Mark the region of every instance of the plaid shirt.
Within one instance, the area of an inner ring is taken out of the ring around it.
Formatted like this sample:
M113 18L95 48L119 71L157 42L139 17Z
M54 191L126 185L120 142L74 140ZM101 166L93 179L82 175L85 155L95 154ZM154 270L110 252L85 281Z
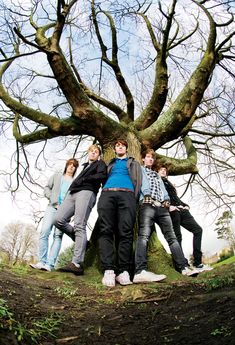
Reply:
M161 187L162 181L160 176L154 171L146 167L145 168L149 182L151 193L151 198L160 202L163 202L164 200L164 193Z

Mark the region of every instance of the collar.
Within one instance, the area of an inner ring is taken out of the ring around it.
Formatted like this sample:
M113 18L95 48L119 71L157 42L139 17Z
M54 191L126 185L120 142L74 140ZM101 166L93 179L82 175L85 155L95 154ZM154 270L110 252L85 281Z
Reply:
M115 157L117 158L114 159L121 161L127 161L128 159L128 157L122 158Z

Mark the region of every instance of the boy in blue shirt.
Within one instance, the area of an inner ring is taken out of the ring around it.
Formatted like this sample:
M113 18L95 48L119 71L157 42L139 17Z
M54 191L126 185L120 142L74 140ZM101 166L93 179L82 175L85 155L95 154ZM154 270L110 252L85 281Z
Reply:
M136 207L139 196L142 178L141 167L139 163L133 158L127 156L128 143L122 139L118 139L114 144L114 148L116 156L108 165L108 178L103 188L98 204L99 224L100 230L99 245L101 264L104 271L104 276L102 280L103 285L110 287L115 286L115 281L122 285L127 285L132 284L129 273L131 265L132 258L133 240L134 226L136 218ZM115 236L118 238L116 252L116 261L114 250L114 240Z

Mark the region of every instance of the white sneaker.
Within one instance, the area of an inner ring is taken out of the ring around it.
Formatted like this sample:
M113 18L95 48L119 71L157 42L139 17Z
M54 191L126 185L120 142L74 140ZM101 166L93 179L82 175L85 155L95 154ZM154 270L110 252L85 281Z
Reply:
M197 276L199 272L197 269L192 269L188 267L186 267L182 270L181 274L183 275L190 276Z
M166 278L166 275L158 275L151 272L145 271L147 270L142 270L139 274L135 274L134 276L133 283L144 283L155 282L160 281Z
M114 287L115 285L115 274L113 270L105 270L104 275L102 279L102 284L105 286L110 287Z
M128 272L126 271L123 272L117 276L116 277L116 281L121 285L129 285L133 284L130 279L130 276Z
M45 265L43 263L39 262L35 264L30 264L30 266L31 268L41 270L45 268Z
M213 267L210 266L205 264L200 264L200 265L193 267L199 272L208 271L213 270Z

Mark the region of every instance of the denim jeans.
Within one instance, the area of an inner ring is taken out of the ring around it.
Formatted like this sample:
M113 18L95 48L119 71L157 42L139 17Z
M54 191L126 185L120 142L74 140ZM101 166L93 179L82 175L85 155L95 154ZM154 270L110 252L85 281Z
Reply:
M84 259L87 241L87 237L86 228L87 222L92 209L95 204L96 200L96 195L94 192L87 190L83 190L76 193L68 194L63 202L58 209L56 214L54 223L56 227L71 237L71 235L75 235L75 243L73 256L72 261L73 263L78 264L83 263ZM73 215L74 217L74 226L70 225L70 221Z
M51 268L53 269L56 263L56 261L60 251L62 243L63 232L55 227L54 228L53 241L49 251L49 253L46 264Z
M136 200L134 194L135 193L123 191L102 191L97 208L99 216L100 235L99 236L99 248L101 263L103 270L115 270L117 274L118 274L124 271L130 271L132 264L133 242L134 226L136 218Z
M63 235L61 231L55 228L54 233L53 242L51 246L49 256L48 255L48 251L49 237L54 226L54 222L55 216L57 210L53 207L50 205L48 205L45 212L39 239L39 260L41 263L49 265L53 269L60 250L62 241L62 235Z
M171 219L169 213L167 209L163 207L154 207L149 204L142 204L140 208L139 215L139 228L136 248L135 259L135 272L139 273L143 270L147 270L147 252L149 239L154 225L156 223L158 224L169 246L173 259L177 266L177 270L182 271L185 267L185 261L183 253L181 248L174 233Z
M178 241L181 247L182 240L181 227L181 226L192 233L193 235L193 249L194 265L197 266L201 264L202 253L201 251L202 229L195 220L193 216L190 214L189 210L183 209L179 211L174 211L170 212L171 220L172 218L173 228L175 233Z

